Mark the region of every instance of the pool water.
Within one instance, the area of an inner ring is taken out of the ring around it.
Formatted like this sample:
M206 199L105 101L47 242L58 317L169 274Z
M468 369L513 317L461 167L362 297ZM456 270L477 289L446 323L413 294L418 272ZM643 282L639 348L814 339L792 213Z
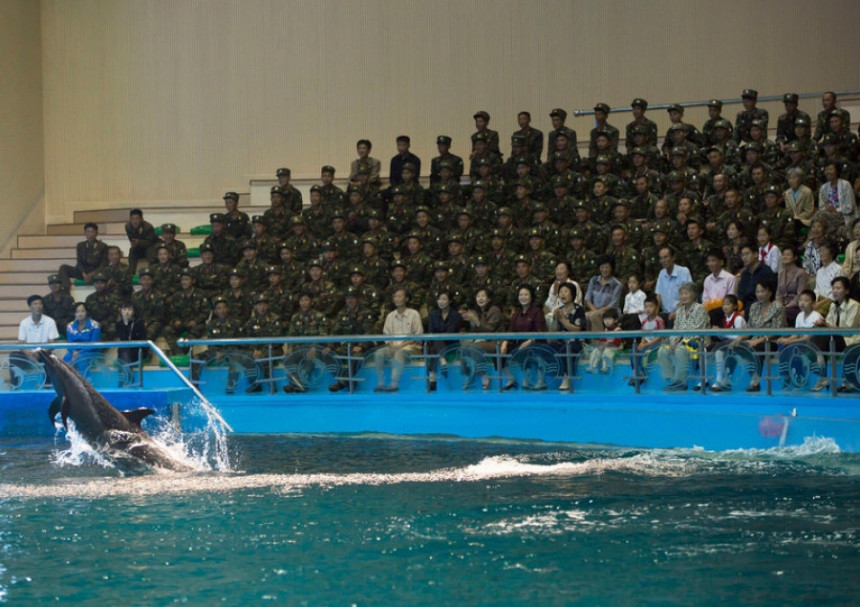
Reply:
M235 604L268 602L295 605L857 605L860 595L860 455L842 453L827 439L808 440L803 446L763 451L640 450L570 444L375 435L240 435L227 438L232 470L181 475L152 471L124 472L85 453L71 453L65 438L0 441L0 602L13 605L55 601L85 605Z

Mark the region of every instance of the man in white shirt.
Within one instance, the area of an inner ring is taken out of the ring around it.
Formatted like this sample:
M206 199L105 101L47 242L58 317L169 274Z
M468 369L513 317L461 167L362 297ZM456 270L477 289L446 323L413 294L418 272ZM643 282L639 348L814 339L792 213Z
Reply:
M52 342L58 339L59 335L55 321L50 317L43 314L43 298L39 295L32 295L26 300L31 314L21 321L19 327L18 342L24 344L42 344ZM26 373L26 369L38 364L38 358L35 352L24 350L11 352L9 358L9 363L12 370L18 369L18 373L13 372L12 384L16 387L20 387L21 378Z
M719 314L723 298L729 294L736 295L736 279L732 274L724 269L725 256L722 250L716 247L709 250L707 257L707 265L711 273L704 279L702 297L702 303L711 311L716 310Z
M378 383L373 391L380 392L397 392L399 388L399 382L404 365L410 355L420 352L420 342L409 340L389 341L375 353L375 361ZM383 334L395 336L406 335L420 335L424 333L419 311L406 307L410 296L405 288L399 288L394 291L392 297L395 309L387 315L383 329ZM384 376L385 362L390 359L392 368L390 385L385 385Z

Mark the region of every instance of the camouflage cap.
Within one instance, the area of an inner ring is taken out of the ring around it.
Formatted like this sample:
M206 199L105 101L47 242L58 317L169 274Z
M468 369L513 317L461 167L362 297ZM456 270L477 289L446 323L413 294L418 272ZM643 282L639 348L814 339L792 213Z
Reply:
M762 150L762 146L760 142L754 141L748 143L744 148L744 154L748 151L752 151L761 152Z
M454 195L454 187L450 184L441 184L437 189L438 194L443 194Z
M274 265L269 265L266 269L267 276L269 274L282 274L284 270L280 267L282 266Z
M277 186L272 186L270 189L270 195L274 194L281 195L283 194L283 190L281 186L275 185Z
M758 95L757 91L753 89L743 89L741 96L742 99L757 99Z
M382 219L380 211L377 209L368 209L365 213L365 218L369 220L369 219L380 220Z
M318 193L322 193L323 189L321 185L317 184L316 184L312 186L311 187L309 191L312 193L316 192Z
M276 176L279 177L283 176L290 177L291 175L291 171L289 168L283 167L276 170Z
M359 175L370 175L371 173L371 167L364 163L360 163L356 170L356 174Z
M482 189L480 190L486 191L487 187L485 182L481 180L478 180L473 183L472 188L473 190L478 189Z
M241 247L240 245L241 250L252 249L257 249L257 244L256 240L252 239L246 239L241 242Z
M256 304L264 303L268 303L269 301L268 297L265 293L261 293L255 296L253 302L256 306Z
M344 293L344 297L359 297L360 293L359 289L352 285L350 285L345 289Z
M166 223L161 225L161 229L162 233L174 233L174 234L178 232L178 230L175 224L171 223Z
M612 205L611 205L613 209L619 206L626 207L624 208L629 208L629 205L627 200L623 198L618 198L620 199L615 200Z
M547 207L544 203L540 202L536 202L532 207L532 213L544 212L548 212L548 208Z
M718 119L714 124L714 128L716 129L720 128L724 128L731 131L733 129L732 125L728 120L724 119Z
M707 106L716 108L721 109L723 105L723 101L716 99L711 99L710 101L709 99Z
M567 112L563 109L559 108L555 108L550 112L549 116L552 117L558 117L564 120L567 118Z
M479 255L474 258L473 262L473 266L484 265L489 265L489 262L487 258L481 255Z
M647 109L648 105L647 101L641 98L635 98L631 103L631 108L634 108L639 107L643 109Z
M514 260L514 264L524 263L529 265L533 265L531 259L524 255L520 254L520 255L516 256Z
M668 128L668 132L673 133L671 132L680 131L686 132L687 130L687 125L686 125L682 123L674 123Z
M346 216L343 211L339 209L336 209L332 212L331 217L332 222L336 219L345 220Z
M278 243L277 248L279 252L284 249L289 249L287 250L293 251L294 250L294 246L288 241L282 241Z
M759 119L755 119L750 122L750 126L751 128L755 127L756 128L763 129L765 128L765 124L763 120Z
M821 140L822 145L834 145L838 144L837 137L833 133L829 133L823 136L822 141Z
M233 200L237 202L239 201L239 197L238 193L231 191L224 194L223 199L225 200L229 199Z
M420 205L416 207L414 212L416 215L421 212L429 214L430 212L429 208L425 205Z
M461 244L465 244L465 239L462 233L458 232L451 232L447 237L447 242L449 243L456 242Z
M183 268L180 273L180 277L189 277L193 279L196 278L194 271L190 268ZM108 278L104 278L105 281ZM98 280L98 278L95 279Z
M405 195L406 193L406 189L402 184L398 184L391 189L392 196Z
M799 117L795 119L794 124L795 127L802 126L809 127L810 125L810 120L804 117Z
M607 130L605 129L601 129L596 132L595 137L607 137L605 138L611 139L612 137L611 133Z
M600 112L605 113L607 114L611 112L610 106L606 103L600 102L595 105L593 109L596 112Z
M642 146L636 146L630 152L631 156L634 155L638 155L646 157L648 156L648 153L646 148Z
M214 307L218 305L219 304L224 304L229 306L229 300L225 297L221 295L218 295L212 299L212 306Z
M673 146L670 152L670 156L679 156L688 157L688 151L685 146Z
M493 166L493 161L492 163L491 159L485 157L481 157L474 160L476 167L488 166L489 167Z
M476 133L473 135L473 139L476 143L478 141L482 141L486 143L489 139L489 137L487 133L483 131L481 132Z
M715 152L720 154L723 155L724 153L722 148L716 145L712 145L707 148L706 153L709 154L712 152Z
M377 237L373 235L364 235L360 240L360 244L370 244L378 248L379 246L379 241Z
M268 225L268 221L264 216L260 215L254 215L252 218L252 223L255 223L264 225Z
M392 270L396 269L394 268L400 267L406 269L407 269L407 266L405 262L401 259L396 259L391 262L389 267L391 271Z
M226 219L225 214L221 213L211 213L209 217L210 223L225 223Z
M409 171L415 173L416 171L416 166L414 163L410 162L406 162L402 167L402 171Z
M438 135L436 142L438 146L439 144L446 145L451 145L453 139L449 136L443 135Z
M611 164L611 159L609 155L603 154L598 154L595 159L595 163L598 164Z
M545 236L541 230L537 227L533 227L528 230L527 235L529 239L534 238L540 238L544 240Z
M313 267L322 267L323 265L320 259L318 258L312 258L306 263L306 268L309 269Z
M795 93L787 93L783 95L783 103L789 104L787 103L797 104L799 101L799 95Z
M423 237L421 233L417 230L413 230L406 235L406 240L413 239L420 241L423 241Z
M636 135L648 135L648 127L645 125L638 124L631 127L631 134L635 136Z
M204 242L199 248L201 254L204 253L214 253L214 249L210 243L206 243Z
M679 104L675 103L667 107L667 112L678 111L676 112L684 113L684 108Z
M802 152L803 150L801 145L800 142L796 141L792 141L787 144L787 150L789 153L794 152Z
M337 248L331 240L325 240L320 243L320 251L323 252L337 250Z
M505 206L500 208L497 211L497 215L504 215L513 216L513 213L510 207Z
M685 173L678 171L671 171L667 177L667 182L686 182L687 178Z
M782 192L778 186L774 185L769 185L764 191L764 195L772 194L778 197L781 196Z
M350 270L350 275L359 274L363 276L365 275L365 273L364 269L360 266L356 265L357 266L353 266Z
M578 199L574 204L574 210L582 210L591 211L591 208L586 200L582 199Z
M447 263L444 261L437 261L433 264L433 268L434 272L438 271L442 271L449 272L450 270Z
M511 137L511 141L512 145L519 146L525 146L526 142L526 137L520 134L513 134Z
M551 182L553 188L560 188L565 187L565 188L570 186L570 180L568 176L559 174L552 177Z
M471 217L473 217L471 210L465 207L463 207L458 210L456 214L457 217L464 215Z
M228 278L231 277L236 277L243 278L245 277L243 271L240 269L235 267L230 269L228 273Z
M531 192L533 187L531 182L527 179L519 179L515 184L515 188L523 188L529 192Z
M561 151L556 151L551 156L551 161L556 162L562 161L567 162L571 159L570 158L569 154Z
M568 235L568 239L572 240L573 239L585 239L585 230L577 226L574 226L569 230Z
M490 118L490 116L487 112L482 110L477 112L473 115L473 119L482 118L486 121L489 122Z
M451 159L445 158L439 161L438 166L440 170L444 168L454 170L455 164Z
M49 274L47 278L47 284L62 283L58 274Z
M321 173L329 173L334 174L336 171L334 167L330 165L325 165L321 167Z
M291 218L290 223L291 226L300 225L305 225L305 223L304 218L300 215L296 215Z
M507 235L502 229L498 228L495 228L491 230L490 234L491 238L500 238L504 239L508 236Z

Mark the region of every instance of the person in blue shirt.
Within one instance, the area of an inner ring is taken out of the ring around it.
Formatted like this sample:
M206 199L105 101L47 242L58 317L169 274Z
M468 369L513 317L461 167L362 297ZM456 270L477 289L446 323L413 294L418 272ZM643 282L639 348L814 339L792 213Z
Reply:
M661 248L658 253L658 259L662 267L655 286L655 293L660 304L660 311L667 317L669 327L674 321L675 315L679 302L679 289L681 285L692 282L691 274L688 268L675 264L675 250L668 245Z
M78 301L75 305L75 319L66 326L66 341L71 342L96 342L101 341L101 329L98 322L88 317L88 310L86 304ZM92 349L79 349L69 348L63 360L81 370L85 369L89 363L100 354L102 350Z

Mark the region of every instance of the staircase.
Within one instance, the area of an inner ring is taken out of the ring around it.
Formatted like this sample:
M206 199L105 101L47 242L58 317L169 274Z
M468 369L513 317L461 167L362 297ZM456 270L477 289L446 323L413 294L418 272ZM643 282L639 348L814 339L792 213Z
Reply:
M46 295L49 291L47 276L58 271L62 264L75 265L75 245L83 239L84 223L95 222L99 227L99 238L107 244L118 246L127 256L128 242L124 229L130 208L115 209L78 211L74 212L74 223L48 225L44 235L18 235L16 246L10 251L10 258L0 259L0 342L17 341L19 323L28 313L26 298L33 294ZM209 213L224 211L222 201L213 201L205 206L193 207L185 206L181 209L165 207L143 207L144 218L156 228L165 223L175 223L180 231L177 236L189 249L199 247L206 236L189 235L191 228L209 224ZM240 195L239 208L250 216L262 214L269 206L249 206L250 195ZM72 296L75 301L82 301L95 290L90 286L72 286ZM199 264L201 259L189 257L192 266Z

